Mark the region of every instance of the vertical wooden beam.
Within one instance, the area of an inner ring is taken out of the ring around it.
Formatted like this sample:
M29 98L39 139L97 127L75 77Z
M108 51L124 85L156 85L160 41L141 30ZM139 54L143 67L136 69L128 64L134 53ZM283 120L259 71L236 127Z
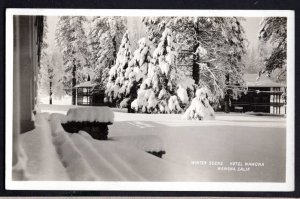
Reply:
M19 127L19 129L14 130L23 133L31 130L34 128L34 124L32 120L32 111L34 108L34 77L35 72L34 72L36 65L34 57L35 49L33 34L34 28L34 17L26 16L14 16L14 53L13 57L14 65L14 69L13 73L14 79L13 83L14 105L14 112L13 110L14 118L14 126Z

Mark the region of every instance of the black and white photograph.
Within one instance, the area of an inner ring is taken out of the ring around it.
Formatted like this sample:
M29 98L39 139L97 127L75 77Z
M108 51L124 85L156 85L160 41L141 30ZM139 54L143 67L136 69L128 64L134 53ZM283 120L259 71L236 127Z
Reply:
M104 10L8 9L6 15L6 174L6 189L52 190L133 190L236 191L292 191L294 187L294 124L294 15L292 11L267 11L191 10Z

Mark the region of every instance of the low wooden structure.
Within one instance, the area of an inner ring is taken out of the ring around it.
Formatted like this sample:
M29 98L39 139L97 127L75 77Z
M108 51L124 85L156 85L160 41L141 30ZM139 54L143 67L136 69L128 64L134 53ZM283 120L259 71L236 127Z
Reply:
M245 83L246 81L247 91L240 93L238 99L231 101L231 111L240 112L258 112L276 114L286 114L286 85L282 83L275 82L268 77L263 75L258 78L257 74L245 74L244 77Z
M91 81L87 81L79 84L75 86L76 92L76 105L87 106L100 106L105 105L104 100L105 95L105 91L101 86L97 84L91 83Z

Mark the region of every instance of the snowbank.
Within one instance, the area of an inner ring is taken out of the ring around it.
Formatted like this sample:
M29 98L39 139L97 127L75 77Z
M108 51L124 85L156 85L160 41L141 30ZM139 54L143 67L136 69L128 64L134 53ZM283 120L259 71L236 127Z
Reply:
M164 147L162 139L160 137L153 135L138 135L134 136L121 136L113 137L112 139L116 141L118 141L127 145L131 147L134 147L143 151L148 152L156 152L165 151L165 147Z
M75 146L70 137L71 135L64 131L62 125L61 127L61 122L64 118L65 116L61 114L52 114L50 117L50 121L52 129L53 141L53 142L55 146L62 163L64 166L67 173L70 178L70 180L95 180L95 175L89 166L84 160L84 158L78 149L77 146Z
M51 128L49 123L47 120L48 118L46 114L37 114L35 122L35 129L29 132L20 135L20 144L24 150L23 149L22 153L25 157L25 153L26 155L25 178L18 180L70 180L56 152L56 148L52 142Z
M109 123L113 123L114 121L114 114L109 107L83 107L81 108L72 108L68 110L67 115L63 121L62 122L64 123L72 121L76 121L79 122L83 121L96 122Z

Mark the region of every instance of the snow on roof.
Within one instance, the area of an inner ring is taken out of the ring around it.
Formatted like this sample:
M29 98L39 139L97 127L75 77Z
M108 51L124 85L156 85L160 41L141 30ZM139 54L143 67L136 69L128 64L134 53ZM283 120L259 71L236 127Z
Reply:
M258 74L244 74L244 81L245 81L247 86L250 87L284 87L285 85L286 84L278 83L272 80L268 77L264 75L261 75L259 79L258 77Z
M97 85L98 84L94 84L90 82L92 81L86 81L88 82L84 82L76 85L75 88L84 87L93 87Z
M84 121L88 121L92 122L97 121L95 122L113 123L114 121L114 114L110 108L105 106L101 107L87 107L75 108L71 108L69 109L65 118L63 122L64 123L71 121L78 121L76 122Z

